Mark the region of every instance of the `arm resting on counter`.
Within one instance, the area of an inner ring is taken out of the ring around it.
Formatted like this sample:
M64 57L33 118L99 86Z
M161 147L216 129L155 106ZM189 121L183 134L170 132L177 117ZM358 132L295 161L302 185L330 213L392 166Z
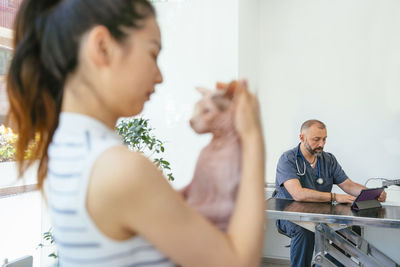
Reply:
M356 196L359 194L362 189L366 189L367 187L364 186L354 182L348 178L345 181L338 185L342 190L351 195ZM385 202L386 200L386 193L384 190L379 197L378 200L381 202Z
M362 189L366 189L366 187L357 183L353 182L352 180L348 178L343 182L337 185L342 189L342 190L348 194L355 196L357 196L360 192Z
M284 182L284 186L293 198L293 199L297 201L310 202L331 202L332 196L330 192L322 192L315 190L302 187L298 179L294 178ZM336 201L339 203L352 203L356 199L352 196L344 194L336 194Z

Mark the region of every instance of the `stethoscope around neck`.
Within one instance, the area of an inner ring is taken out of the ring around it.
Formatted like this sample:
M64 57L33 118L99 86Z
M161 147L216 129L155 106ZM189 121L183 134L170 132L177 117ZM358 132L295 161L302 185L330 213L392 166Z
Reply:
M300 145L302 143L299 143L299 145L298 145L295 157L295 161L297 169L297 175L302 176L304 176L306 173L306 161L303 155L300 150ZM324 179L321 177L320 172L320 166L319 157L317 157L317 160L318 176L316 180L316 184L317 182L320 186L321 185L324 183ZM303 172L301 172L299 166L297 158L300 156L303 162Z

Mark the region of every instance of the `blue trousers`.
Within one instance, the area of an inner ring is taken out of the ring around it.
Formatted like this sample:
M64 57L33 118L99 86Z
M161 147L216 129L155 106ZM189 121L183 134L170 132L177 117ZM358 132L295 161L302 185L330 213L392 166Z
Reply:
M289 237L291 238L290 249L290 257L291 267L307 267L311 266L312 256L313 256L314 246L315 240L314 233L296 224L289 221L283 220L277 220L275 225Z

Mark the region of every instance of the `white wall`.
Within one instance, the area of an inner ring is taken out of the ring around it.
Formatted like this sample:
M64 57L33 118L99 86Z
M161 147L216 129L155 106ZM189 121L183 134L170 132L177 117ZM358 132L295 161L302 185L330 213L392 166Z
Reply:
M196 160L201 148L209 142L210 136L195 134L189 126L189 121L195 102L200 99L200 94L195 90L195 86L206 86L214 89L215 81L227 81L237 78L238 68L238 9L236 1L226 0L189 0L180 2L155 3L162 34L162 44L163 48L159 61L164 78L164 82L156 88L156 94L152 96L152 100L145 106L144 117L149 118L152 126L156 128L155 133L161 139L166 141L166 153L165 158L170 161L172 170L176 179L172 184L175 188L179 188L189 183L192 177Z
M297 144L300 125L305 119L316 118L327 123L328 135L326 150L335 154L347 174L354 180L363 184L371 177L400 178L400 15L400 2L395 0L374 1L370 0L302 0L260 0L258 16L260 20L259 33L260 40L258 82L267 139L267 182L274 182L277 162L281 153ZM366 227L365 231L366 239L400 263L400 258L397 252L400 231ZM267 226L265 256L272 257L288 257L288 251L283 248L284 238L274 230L273 221L269 220ZM400 190L392 187L388 191L388 201L400 203ZM375 180L367 186L381 186ZM279 244L274 246L268 244Z
M400 1L376 1L354 0L325 1L315 0L293 1L265 0L260 2L260 55L259 84L263 86L261 91L268 142L268 166L275 166L281 153L297 144L299 128L302 122L311 118L319 119L327 123L328 133L327 150L335 154L349 176L358 183L363 183L370 177L400 178L400 103L400 47ZM268 174L268 181L273 182L275 178L275 168L270 167Z
M246 78L248 81L249 87L251 91L258 94L260 89L259 86L259 62L260 38L259 32L260 28L259 13L260 0L239 0L239 15L238 20L239 24L238 27L239 39L238 41L239 45L238 49L239 57L238 74L239 78Z
M0 209L1 213L0 230L0 264L2 264L4 259L7 258L11 261L26 255L32 255L34 258L34 267L39 267L40 266L40 257L39 257L41 250L38 246L41 241L42 234L41 229L41 194L37 191L0 199Z
M39 191L35 191L27 193L0 198L0 210L2 214L0 222L0 264L6 257L10 260L16 259L26 255L32 255L34 258L34 267L40 266L40 256L41 250L37 246L42 242L41 211L42 199ZM0 165L0 188L12 187L26 184L27 185L36 183L36 176L38 164L36 163L29 168L25 173L22 179L18 179L16 162L2 162Z

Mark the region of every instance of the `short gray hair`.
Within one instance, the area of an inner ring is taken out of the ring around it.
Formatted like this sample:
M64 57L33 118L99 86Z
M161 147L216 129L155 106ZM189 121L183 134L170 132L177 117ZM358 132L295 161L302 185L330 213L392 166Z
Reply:
M308 120L303 123L300 130L300 133L302 133L307 130L312 126L315 124L318 124L318 127L321 129L325 129L326 127L326 125L322 122L318 120L314 119L310 119L312 120Z

